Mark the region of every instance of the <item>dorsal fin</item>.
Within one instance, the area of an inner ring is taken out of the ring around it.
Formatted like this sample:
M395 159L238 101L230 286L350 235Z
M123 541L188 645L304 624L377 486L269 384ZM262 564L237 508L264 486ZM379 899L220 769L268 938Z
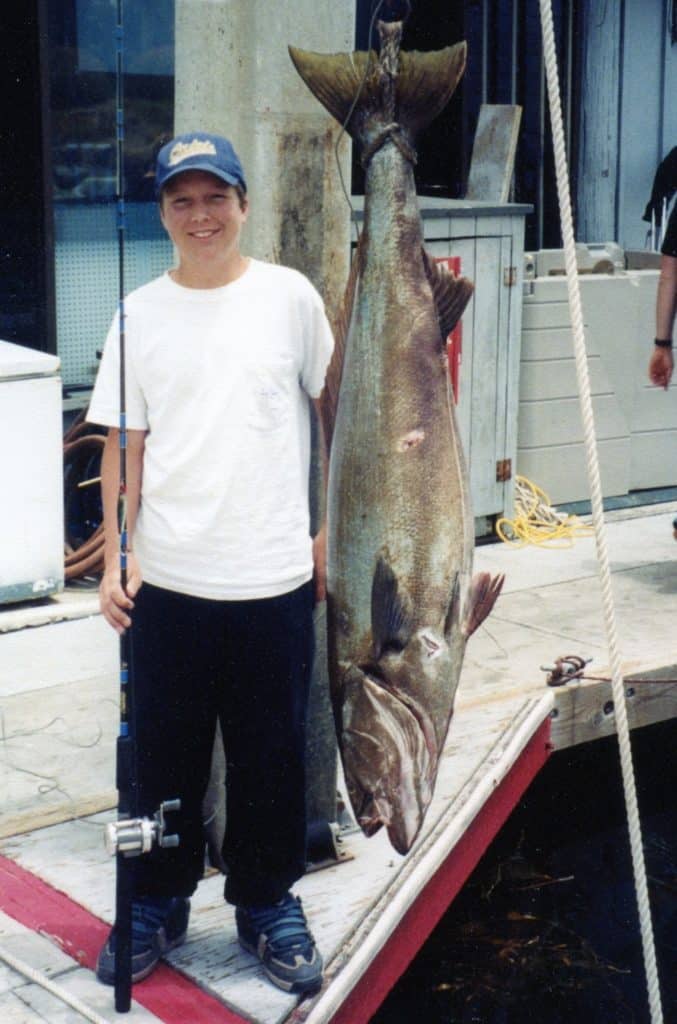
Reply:
M325 446L329 456L336 418L347 338L350 326L354 301L363 261L364 235L363 231L354 252L350 270L342 302L331 322L334 339L334 349L326 375L325 384L319 400L319 406Z
M442 338L446 339L461 317L474 291L474 286L470 280L464 277L456 277L447 267L444 263L438 263L422 249L425 271L432 289L439 319Z
M324 54L307 51L289 46L289 54L298 72L314 95L354 138L364 142L365 133L376 119L383 122L393 120L386 110L387 102L379 57L374 51L358 51L351 53ZM465 68L466 44L462 42L441 50L428 52L401 52L395 83L395 117L412 139L441 112L450 99Z
M391 648L402 651L409 641L413 631L413 618L409 601L399 593L397 577L385 556L381 554L378 558L372 583L371 617L372 625L373 658L377 661L384 649Z

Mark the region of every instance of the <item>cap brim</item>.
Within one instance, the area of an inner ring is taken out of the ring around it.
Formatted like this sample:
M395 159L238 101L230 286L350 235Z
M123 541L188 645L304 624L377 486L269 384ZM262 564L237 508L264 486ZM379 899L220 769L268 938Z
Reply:
M196 170L208 173L228 184L235 187L240 186L246 193L246 185L242 180L219 169L214 168L214 166L204 161L196 160L194 161L183 161L181 166L171 169L163 178L161 183L156 181L156 189L159 194L164 186L180 174Z

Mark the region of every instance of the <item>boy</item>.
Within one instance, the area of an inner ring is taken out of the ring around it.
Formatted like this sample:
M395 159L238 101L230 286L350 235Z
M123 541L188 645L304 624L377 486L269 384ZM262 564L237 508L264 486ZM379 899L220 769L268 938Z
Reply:
M308 485L310 445L309 400L319 396L332 349L332 339L320 296L301 273L243 256L239 241L249 208L242 166L228 139L194 131L170 141L158 154L156 180L162 222L178 253L178 266L126 298L127 509L129 544L127 593L120 585L117 512L119 481L119 327L113 321L87 418L110 427L101 467L107 562L100 590L101 611L118 633L130 628L141 814L152 815L162 799L181 798L181 809L170 823L181 839L177 849L157 849L134 860L133 981L147 976L163 953L185 939L191 897L204 870L201 801L208 781L215 724L220 719L227 763L226 900L235 905L239 943L260 958L271 981L289 992L310 992L321 985L322 962L298 899L288 891L305 870L305 716L313 653L313 569L319 597L323 591L324 534L309 538ZM98 957L97 976L109 985L114 982L115 927Z

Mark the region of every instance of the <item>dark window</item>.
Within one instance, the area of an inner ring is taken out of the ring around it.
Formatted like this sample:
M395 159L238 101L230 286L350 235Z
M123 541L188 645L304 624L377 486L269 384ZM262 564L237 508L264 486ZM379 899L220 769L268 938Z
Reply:
M96 200L116 198L116 4L106 0L49 0L49 69L54 196L55 200ZM146 0L140 3L124 3L123 45L125 149L125 192L129 198L154 198L146 176L154 146L160 137L171 134L173 119L173 34L174 0Z
M117 4L108 0L48 0L50 138L55 249L57 351L61 359L63 381L70 394L90 388L97 370L96 351L101 348L119 297L118 238L116 223L117 177ZM172 135L174 94L174 0L137 0L123 4L123 68L124 172L123 181L126 209L124 284L126 293L164 270L171 259L171 247L160 224L155 201L153 175L155 152Z
M548 110L543 69L539 0L471 0L455 5L443 0L407 4L407 0L384 0L379 11L387 18L412 8L404 27L403 44L405 49L435 50L465 38L469 46L466 73L448 107L426 131L419 144L419 161L416 171L418 192L459 199L464 194L481 103L522 105L522 118L516 159L513 200L534 205L534 213L526 220L526 248L557 247L561 244ZM553 0L553 13L570 169L575 167L577 124L573 112L577 110L578 26L578 0ZM367 49L369 23L379 0L358 0L356 48ZM364 175L355 152L353 171L354 192L364 192Z
M42 5L35 0L28 0L25 4L4 4L0 37L0 90L2 94L2 121L0 125L0 145L3 153L0 162L0 338L45 351L55 351L50 213L46 199L47 164L48 152L43 147L45 113L40 51L41 39Z

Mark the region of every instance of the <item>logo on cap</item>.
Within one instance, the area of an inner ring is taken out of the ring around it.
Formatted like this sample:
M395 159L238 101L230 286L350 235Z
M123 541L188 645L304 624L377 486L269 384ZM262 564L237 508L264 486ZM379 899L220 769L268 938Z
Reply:
M172 167L185 160L191 157L203 155L216 156L216 149L213 143L208 140L193 139L190 143L179 142L173 147L169 155L168 166Z

